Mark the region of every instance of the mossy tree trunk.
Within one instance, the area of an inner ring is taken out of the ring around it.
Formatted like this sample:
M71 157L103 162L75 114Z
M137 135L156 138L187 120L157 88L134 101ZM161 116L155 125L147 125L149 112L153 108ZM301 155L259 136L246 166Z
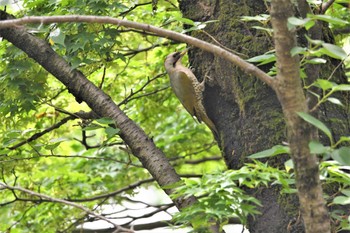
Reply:
M233 66L224 60L197 49L192 49L189 54L191 66L195 69L195 75L201 81L206 76L205 106L209 116L215 124L220 134L218 141L228 168L238 170L247 160L246 156L287 141L286 128L281 105L272 89L260 81L243 73L239 68ZM240 16L254 16L260 14L269 14L267 7L263 1L251 0L242 1L238 0L181 0L180 7L184 17L197 21L204 22L210 20L219 20L206 26L205 32L195 31L191 35L215 44L213 38L222 45L234 51L243 58L253 57L274 49L272 37L263 31L253 29L251 23L243 22ZM304 232L303 222L300 215L298 199L296 195L281 196L278 187L270 188L262 187L256 190L246 190L261 201L263 205L260 209L262 214L249 218L248 227L251 233L256 232L282 233L287 232ZM269 160L269 165L281 167L288 158L287 156L280 156ZM331 126L338 129L340 135L350 128L343 123ZM336 115L338 119L346 119L345 114L332 110L332 114ZM271 67L267 65L260 68L267 72ZM306 72L316 74L312 71L306 70ZM327 111L325 106L322 112ZM339 118L340 113L344 116Z

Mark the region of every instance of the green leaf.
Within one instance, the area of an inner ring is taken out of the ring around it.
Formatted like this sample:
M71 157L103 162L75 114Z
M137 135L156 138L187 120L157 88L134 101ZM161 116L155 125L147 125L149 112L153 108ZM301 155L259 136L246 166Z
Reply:
M118 134L120 131L119 129L111 127L107 127L105 130L106 133L108 138L109 139Z
M338 18L333 17L335 16L325 15L315 15L309 14L308 17L312 19L315 19L324 21L332 24L339 25L345 25L349 24L349 22Z
M1 148L3 149L0 149L0 157L9 153L11 150L5 148Z
M341 136L338 142L336 143L339 144L343 142L350 142L350 136Z
M332 152L331 157L342 165L345 165L350 166L350 147L342 147L338 149L337 149Z
M191 25L195 25L195 22L193 20L179 16L175 16L173 17L169 20L174 20L180 22L184 24Z
M350 204L350 197L342 196L338 196L334 198L333 201L334 204L345 205L346 205Z
M265 31L269 33L269 35L272 35L273 29L272 28L268 28L259 26L252 26L252 28L259 30Z
M330 97L326 99L328 100L328 101L334 104L338 105L343 106L343 105L339 99L332 97Z
M336 84L327 80L323 79L317 79L314 83L314 85L320 88L325 91L325 90L332 89Z
M294 46L291 50L291 55L294 56L298 54L304 54L304 53L307 49L305 47L301 47L297 46L295 48Z
M261 65L276 61L276 57L275 54L263 54L265 55L261 55L257 56L247 59L248 62L252 62L256 63L260 62L259 66L260 65Z
M322 58L312 58L314 59L306 60L306 63L311 64L324 64L328 61Z
M288 19L288 23L289 23L295 26L301 26L305 24L309 21L311 20L308 18L302 19L294 17L289 17Z
M348 189L344 189L340 191L342 192L342 193L347 196L350 197L350 190Z
M336 45L327 43L322 43L323 50L322 48L321 51L325 53L327 55L333 58L341 60L345 59L347 56L346 52L340 47Z
M327 135L330 140L332 145L333 145L333 139L332 134L328 127L322 122L320 121L316 118L307 113L303 112L298 112L297 114L304 120L309 123L316 127Z
M114 120L110 118L106 117L98 119L95 121L101 124L109 125L110 124L114 124Z
M251 16L242 16L241 19L243 21L255 21L264 22L269 20L270 19L270 15L268 14L259 14L261 15Z
M307 22L304 26L306 30L308 30L314 26L315 25L315 21L310 20L310 21Z
M350 91L350 85L344 84L339 84L341 85L337 85L332 88L332 90L337 91Z
M96 124L93 123L83 128L84 131L90 131L98 129L105 128L103 126Z
M290 160L287 160L284 164L286 171L288 172L292 169L294 169L294 164L292 160L293 159L288 159Z
M324 145L317 141L310 141L309 146L310 152L314 154L323 154L327 152L328 152L329 148L324 146Z
M64 138L63 137L59 138L55 138L50 140L49 142L52 143L60 143L64 141L68 141L68 138Z
M248 156L248 158L252 159L256 159L269 157L281 154L289 154L290 152L290 148L287 146L277 145L267 150L262 151Z
M311 43L315 45L322 45L324 42L325 41L310 38L309 36L305 35L306 39Z

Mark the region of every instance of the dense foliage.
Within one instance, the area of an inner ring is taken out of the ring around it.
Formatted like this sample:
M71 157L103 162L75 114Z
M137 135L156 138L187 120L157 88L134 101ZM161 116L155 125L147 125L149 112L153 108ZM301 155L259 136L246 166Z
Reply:
M77 68L91 81L105 92L136 122L140 125L166 155L178 172L185 177L186 186L181 186L174 196L193 195L202 198L200 202L177 215L174 222L184 224L193 221L193 216L207 216L196 220L199 228L214 218L226 225L234 215L244 224L248 215L260 214L254 207L260 205L259 201L245 193L240 187L251 188L261 185L281 185L281 194L295 193L292 161L286 163L285 169L272 168L268 164L253 160L288 153L288 146L278 146L251 156L251 162L238 171L225 171L225 167L220 158L220 152L207 128L193 120L172 93L163 66L164 57L172 51L183 49L185 45L155 36L150 33L109 25L78 23L44 25L25 25L31 33L47 41L53 49L70 63L73 69ZM10 186L17 186L59 199L79 204L107 217L115 217L115 211L105 213L112 206L124 203L139 191L139 187L156 186L155 182L120 138L110 119L96 117L84 103L78 104L67 88L10 43L4 40L0 44L1 59L0 64L0 119L2 123L0 127L0 181ZM25 0L7 6L7 11L18 17L30 15L102 15L122 18L149 24L183 33L183 24L193 25L189 30L201 30L205 25L182 18L176 2L169 0L150 2L145 0L133 1L71 0L55 1ZM82 223L97 220L94 216L66 203L61 203L18 190L0 189L0 232L41 232L44 226L45 232L70 232ZM321 174L325 183L339 183L339 196L326 198L329 204L350 204L350 159L349 134L334 142L331 136L331 129L311 115L300 113L300 117L312 124L329 137L330 141L326 146L317 141L310 142L310 149L326 162L321 163ZM304 64L319 64L327 61L323 57L329 56L342 62L339 66L350 67L349 55L341 48L350 46L349 31L345 35L340 31L349 26L350 13L345 0L333 4L326 15L304 19L291 18L290 27L310 29L315 21L327 22L335 33L338 29L337 45L314 40L310 48L295 48L294 53L302 55ZM350 85L338 85L326 79L319 79L312 86L322 89L323 95L318 97L320 105L328 101L339 105L343 104L333 94L340 91L350 91ZM334 209L332 216L335 221L339 221L339 228L350 229L350 219L339 209ZM249 60L262 63L275 61L274 54L269 53ZM173 206L160 200L157 204L148 203L148 207L164 210ZM265 26L266 16L241 19L255 21Z

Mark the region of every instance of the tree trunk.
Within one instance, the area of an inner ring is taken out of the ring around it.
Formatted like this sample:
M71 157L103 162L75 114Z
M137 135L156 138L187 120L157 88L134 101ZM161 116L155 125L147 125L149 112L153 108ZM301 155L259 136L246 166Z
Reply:
M195 70L195 75L201 82L206 76L206 89L204 95L205 106L209 116L213 121L220 134L218 143L228 168L233 169L238 169L247 161L246 156L282 143L286 141L286 128L281 106L274 91L265 84L255 78L249 77L236 67L224 60L196 48L189 51L190 64ZM197 21L204 22L210 20L219 20L206 26L205 33L197 31L191 33L192 36L214 43L212 37L222 45L234 51L243 58L253 57L274 49L272 37L263 31L253 29L251 23L241 21L241 16L252 16L269 13L264 0L248 0L244 1L234 0L181 0L180 7L184 17ZM305 232L302 218L299 209L299 202L296 195L280 195L278 187L262 187L257 190L246 190L261 201L263 206L258 208L262 214L249 218L247 227L251 233L256 232L282 233L287 232ZM279 156L269 159L269 164L280 168L289 156ZM339 133L343 135L349 128L343 121L342 125L332 126L340 129ZM333 111L332 115L339 117L341 113L343 120L346 114ZM268 72L271 67L265 64L261 69Z

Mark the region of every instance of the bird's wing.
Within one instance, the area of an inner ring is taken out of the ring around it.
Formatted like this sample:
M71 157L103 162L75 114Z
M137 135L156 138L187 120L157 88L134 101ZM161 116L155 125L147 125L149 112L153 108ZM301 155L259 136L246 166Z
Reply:
M185 69L177 72L178 83L181 83L181 86L177 86L176 84L172 84L175 93L182 104L185 108L192 116L196 116L196 117L200 122L202 120L197 116L196 109L196 104L197 98L194 86L193 79L194 78L195 79L194 75L193 74L188 72L187 73Z
M211 119L207 116L206 111L202 103L201 104L202 99L198 97L198 92L197 94L195 88L198 88L199 82L191 71L186 69L182 69L177 72L177 78L180 84L177 88L173 86L173 89L178 98L187 111L193 116L195 116L197 120L201 123L203 121L212 131L216 138L218 138L218 132L214 124ZM202 91L202 89L197 89L197 91Z

